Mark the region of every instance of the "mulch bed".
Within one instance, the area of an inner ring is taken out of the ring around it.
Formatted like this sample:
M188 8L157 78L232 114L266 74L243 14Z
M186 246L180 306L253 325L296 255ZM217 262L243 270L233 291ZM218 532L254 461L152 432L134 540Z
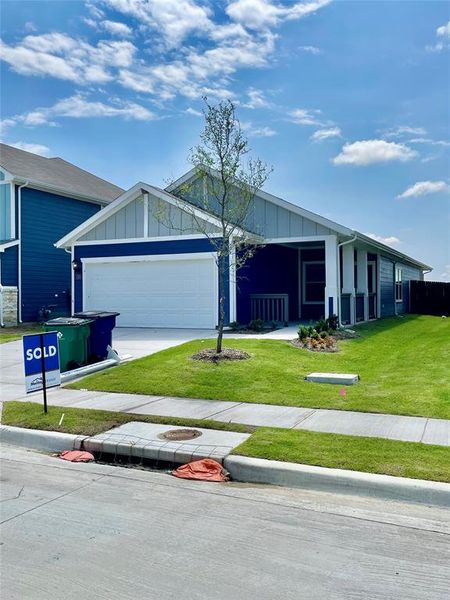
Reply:
M339 351L336 338L333 336L329 336L325 338L321 338L317 339L309 337L303 340L297 339L292 340L291 344L298 348L305 349L314 352L323 352L334 353Z
M227 347L223 349L221 353L217 354L215 349L211 348L202 350L191 357L194 360L217 363L221 361L225 361L246 360L250 358L249 354L243 351Z

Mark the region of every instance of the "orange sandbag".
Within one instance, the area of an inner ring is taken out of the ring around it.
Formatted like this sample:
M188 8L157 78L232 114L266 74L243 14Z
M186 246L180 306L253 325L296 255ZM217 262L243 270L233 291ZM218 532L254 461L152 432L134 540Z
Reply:
M226 472L220 463L211 459L204 459L189 463L178 468L172 472L173 475L180 478L189 479L210 481L219 482L223 482L229 480Z
M73 451L66 450L61 453L58 457L64 460L74 462L85 462L94 461L94 456L90 453L86 451L71 450Z

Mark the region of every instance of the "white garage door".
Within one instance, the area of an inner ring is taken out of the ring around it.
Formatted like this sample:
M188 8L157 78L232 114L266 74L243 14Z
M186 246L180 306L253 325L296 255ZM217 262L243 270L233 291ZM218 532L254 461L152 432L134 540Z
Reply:
M120 313L117 322L117 326L128 327L204 328L214 328L217 323L217 306L218 302L217 281L217 270L214 259L211 254L175 255L132 257L113 262L98 262L94 259L84 261L83 294L83 310L99 310L116 311Z

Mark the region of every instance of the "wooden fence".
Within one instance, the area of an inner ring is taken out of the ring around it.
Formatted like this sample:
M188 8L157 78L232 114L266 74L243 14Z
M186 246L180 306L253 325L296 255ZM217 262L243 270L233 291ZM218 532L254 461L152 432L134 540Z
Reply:
M450 282L418 281L410 281L410 313L423 314L442 316L450 316Z

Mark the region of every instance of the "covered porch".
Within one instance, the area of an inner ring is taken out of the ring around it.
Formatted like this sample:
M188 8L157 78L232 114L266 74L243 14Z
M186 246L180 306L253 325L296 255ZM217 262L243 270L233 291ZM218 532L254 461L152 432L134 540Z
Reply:
M236 280L236 320L243 325L256 318L268 322L274 321L282 323L314 321L335 314L339 314L341 324L348 325L377 318L378 314L377 288L378 274L378 256L351 243L339 242L336 236L310 236L306 238L275 240L268 240L239 271Z

